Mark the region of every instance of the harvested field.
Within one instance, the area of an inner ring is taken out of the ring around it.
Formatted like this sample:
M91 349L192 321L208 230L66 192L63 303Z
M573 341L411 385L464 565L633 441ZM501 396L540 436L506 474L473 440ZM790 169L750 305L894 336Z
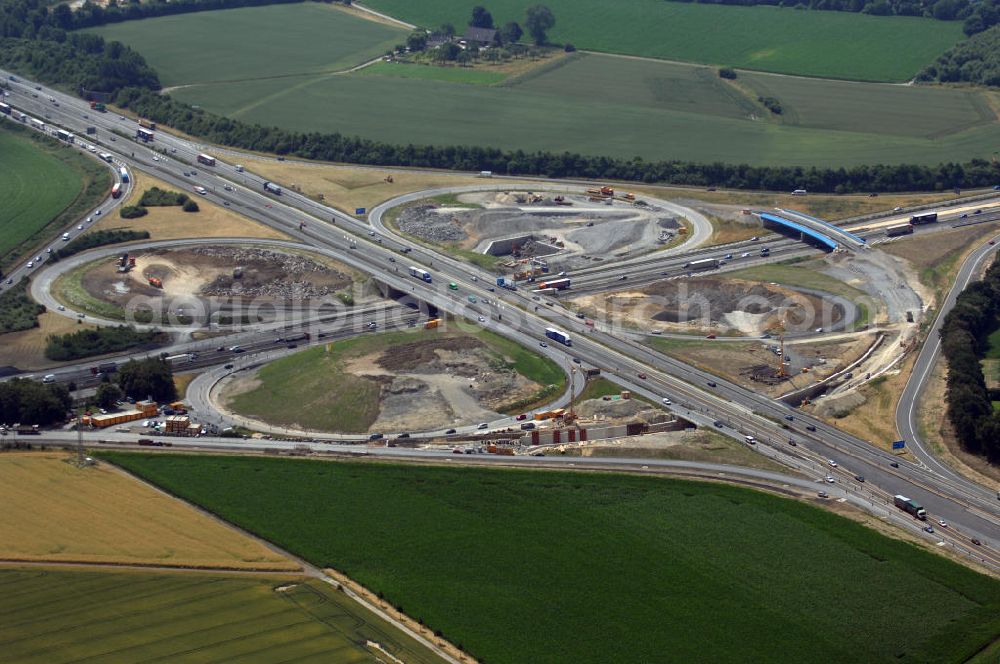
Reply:
M280 161L262 158L253 162L251 167L254 172L277 182L284 182L308 196L322 200L327 204L343 210L353 210L360 207L370 209L385 201L404 194L436 188L481 184L484 179L467 175L436 171L405 171L333 164L326 162ZM489 183L517 185L515 180L492 178ZM392 182L387 182L388 175L392 177Z
M212 574L0 569L0 614L6 616L0 628L0 644L6 660L36 664L59 664L86 661L115 662L216 662L333 661L339 664L369 664L376 662L435 664L441 659L325 582L277 573L252 577Z
M150 207L147 215L136 219L123 219L116 213L101 216L93 225L92 229L107 229L126 228L132 230L150 232L150 240L163 240L210 237L238 237L272 239L291 239L286 235L235 213L222 206L215 205L198 196L199 213L186 213L179 207ZM178 191L175 187L146 174L133 171L134 184L126 204L137 204L143 193L154 186L171 191Z
M255 540L245 536L186 505L104 464L80 469L68 461L75 455L61 452L0 454L0 501L5 507L5 518L0 521L0 559L10 561L113 563L226 569L299 570L299 566Z
M71 333L83 329L94 329L95 326L52 312L45 312L38 317L39 327L27 330L0 335L0 366L15 366L23 370L38 370L59 365L45 357L44 352L47 336Z
M639 289L578 297L571 301L587 316L645 330L656 329L672 332L714 333L753 336L778 329L783 323L788 331L808 330L814 323L814 313L829 309L833 324L843 321L846 312L841 304L828 302L814 294L780 286L720 277L696 277L683 280L662 280Z
M496 419L502 410L561 388L564 378L555 363L485 332L470 334L440 330L417 329L356 338L322 347L315 347L265 365L254 373L227 380L221 387L221 400L234 412L275 424L309 430L350 432L404 431L442 428Z

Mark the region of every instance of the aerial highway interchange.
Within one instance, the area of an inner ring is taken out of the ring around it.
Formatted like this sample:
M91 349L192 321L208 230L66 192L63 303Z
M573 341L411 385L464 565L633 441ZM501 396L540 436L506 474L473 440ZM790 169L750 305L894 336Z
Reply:
M932 518L951 525L926 536L995 570L1000 570L1000 501L996 492L969 479L936 458L921 441L913 410L939 349L937 330L957 295L995 254L996 246L985 242L966 259L921 349L897 412L897 427L917 462L908 462L782 402L754 392L658 352L612 325L588 327L555 299L491 288L495 276L473 265L400 236L381 220L385 211L407 201L459 190L446 189L410 194L378 205L364 221L286 187L280 196L268 195L250 157L238 171L239 153L216 150L161 130L155 134L156 160L148 145L134 143L135 120L92 112L82 100L19 79L5 100L17 109L74 132L113 156L116 178L120 168L148 173L184 191L203 186L207 199L295 238L293 242L247 241L306 247L372 276L399 303L364 307L241 331L237 336L198 341L179 325L179 336L165 353L197 353L193 367L214 367L193 384L190 397L194 411L212 417L211 381L291 352L274 342L289 330L308 329L321 332L310 344L364 333L373 320L380 329L402 329L425 317L429 307L484 326L511 339L537 346L550 326L568 330L574 340L570 349L555 343L535 349L567 366L570 356L613 377L621 386L659 402L668 397L670 410L694 423L741 440L752 435L759 451L789 467L797 475L769 475L727 467L620 458L598 460L526 457L506 458L479 456L446 459L455 463L503 463L657 470L682 467L694 472L752 476L813 491L824 488L813 479L834 472L833 495L918 532L919 524L892 508L892 495L905 494L925 505ZM693 220L695 229L687 241L667 250L574 271L574 291L599 292L618 287L624 275L630 286L689 275L691 261L752 252L745 260L731 260L720 271L819 253L817 247L771 233L759 239L701 248L711 230ZM917 234L937 232L953 223L987 222L1000 218L1000 198L993 192L935 207L942 223L917 228ZM33 297L55 310L49 289L55 276L84 261L116 253L114 247L84 253L58 264L20 265L8 275L14 282L31 273ZM850 251L875 252L884 227L907 220L908 210L871 219L855 220L845 229L826 229ZM318 435L310 445L318 449L399 457L439 458L448 452L367 447L362 436ZM92 360L52 370L59 380L93 385ZM195 449L228 449L233 441L208 437L182 443ZM137 249L241 241L233 240L184 240L137 244ZM524 179L524 187L565 191L587 185ZM400 266L417 265L434 275L431 284L414 278ZM86 435L112 443L127 444L131 438L111 432ZM215 167L196 165L196 157L207 150L220 157ZM478 302L455 296L445 286L451 281ZM75 440L75 434L45 435L55 445ZM245 449L302 443L244 442ZM117 201L108 198L100 207L103 214L111 213ZM414 432L414 437L438 438L444 431ZM491 429L511 426L508 418L490 423ZM805 225L817 221L782 211ZM473 434L475 427L459 427L459 434ZM84 134L87 126L97 127L96 137ZM983 213L964 221L973 208ZM555 403L566 403L571 395L565 393Z

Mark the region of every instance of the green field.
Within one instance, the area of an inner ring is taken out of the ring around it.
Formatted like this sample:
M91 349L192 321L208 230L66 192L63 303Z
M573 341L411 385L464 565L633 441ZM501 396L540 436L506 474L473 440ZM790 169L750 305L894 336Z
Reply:
M266 458L109 454L103 456L319 565L338 568L486 662L731 662L962 663L1000 635L1000 583L912 545L894 540L811 505L732 486L623 475L383 465Z
M255 417L272 424L302 427L314 430L354 433L367 432L378 417L380 387L376 380L343 371L344 363L349 360L377 353L408 343L465 335L457 332L416 328L412 330L357 337L332 343L328 351L326 346L317 346L267 364L256 373L260 383L253 389L233 396L227 405L242 415ZM512 341L484 330L477 330L472 333L486 345L499 361L503 361L520 374L542 386L555 385L552 389L542 389L538 396L556 395L565 386L566 376L555 363Z
M581 49L746 68L783 73L845 79L899 81L908 80L948 48L963 39L961 21L944 22L920 18L880 17L833 11L797 11L790 8L729 6L652 0L546 0L557 20L548 38L555 43L569 42ZM513 20L523 23L525 8L534 3L517 0L495 0L487 4L477 0L370 0L366 5L409 22L431 28L450 21L463 33L473 6L483 4L491 11L497 25Z
M395 62L380 62L358 71L357 75L370 76L382 76L400 78L407 78L479 85L493 85L501 82L507 78L506 74L500 72L451 66L433 66Z
M538 75L524 75L494 86L455 83L441 80L363 74L317 77L294 85L287 79L267 79L182 88L173 93L179 100L252 123L277 124L294 130L338 132L399 144L480 145L501 148L633 157L789 165L846 166L859 164L963 162L973 157L990 158L992 147L1000 142L1000 123L986 114L985 92L747 75L734 85L723 83L711 68L582 54L557 67L543 67ZM773 117L755 99L768 86L788 108L788 117ZM455 70L389 64L444 75ZM833 91L823 97L824 85Z
M110 662L331 661L347 664L385 662L383 654L365 646L366 639L381 644L385 651L408 662L428 663L441 661L433 653L322 582L198 574L30 570L0 569L0 659L10 662L49 664L88 661Z
M343 70L378 57L405 39L406 31L358 18L327 5L316 3L303 3L194 13L119 23L88 30L109 40L116 40L133 46L155 67L165 87L217 81L237 81L278 77L292 79L284 81L285 87L301 84L301 77Z
M51 139L45 139L0 115L0 192L0 264L7 263L43 241L46 235L52 235L75 214L98 202L110 189L110 176L98 163Z

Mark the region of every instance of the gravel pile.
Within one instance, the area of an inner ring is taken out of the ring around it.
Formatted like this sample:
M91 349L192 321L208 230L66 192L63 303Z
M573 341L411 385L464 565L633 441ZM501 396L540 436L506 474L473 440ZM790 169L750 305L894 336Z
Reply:
M453 215L434 212L440 206L434 205L417 205L409 207L402 211L397 220L398 227L403 232L433 242L459 242L465 240L468 236L461 227Z

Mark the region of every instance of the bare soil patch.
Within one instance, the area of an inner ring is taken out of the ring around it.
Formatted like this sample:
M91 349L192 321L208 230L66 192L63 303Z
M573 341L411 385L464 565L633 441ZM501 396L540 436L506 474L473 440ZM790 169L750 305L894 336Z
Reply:
M697 277L686 280L662 280L637 290L583 296L572 300L585 315L647 330L652 329L675 332L704 332L756 336L783 326L790 330L798 328L812 318L812 312L825 310L823 300L818 296L781 286L741 280L707 277ZM834 324L843 320L845 310L839 305L833 305L832 310Z
M39 327L27 330L0 335L0 366L9 365L25 370L39 370L61 364L47 359L44 354L46 340L49 335L67 334L83 329L94 329L95 326L52 312L45 312L38 317Z

